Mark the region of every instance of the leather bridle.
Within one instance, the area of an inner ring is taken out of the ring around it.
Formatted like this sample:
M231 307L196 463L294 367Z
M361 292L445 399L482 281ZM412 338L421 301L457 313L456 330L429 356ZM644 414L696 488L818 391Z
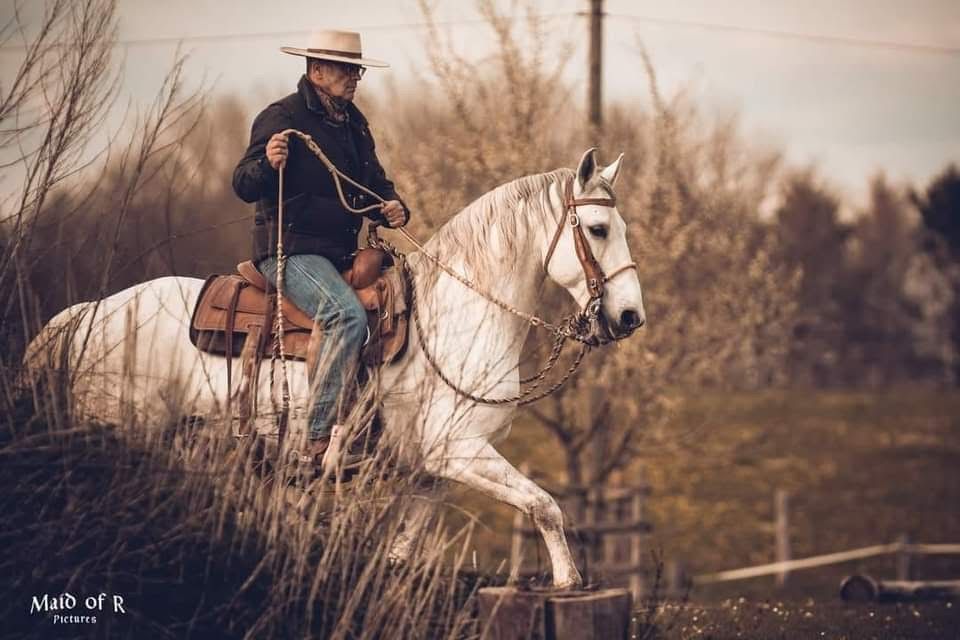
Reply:
M574 199L573 194L573 176L565 182L563 194L564 204L564 212L560 217L556 231L548 249L543 268L546 274L551 260L567 222L571 228L576 252L584 273L586 285L592 302L602 299L606 283L624 271L637 269L637 265L634 261L623 265L606 275L596 259L586 238L576 210L578 206L594 205L612 208L616 206L616 198L588 198Z
M533 377L521 379L521 383L533 383L530 387L510 398L486 398L469 393L445 375L427 348L419 318L413 276L404 255L384 241L378 239L370 245L389 251L398 261L404 275L411 283L410 309L420 340L422 352L438 377L458 394L481 404L500 405L515 403L522 405L532 403L555 392L576 372L585 354L591 347L605 342L594 329L603 328L610 338L614 339L600 311L605 284L624 271L638 268L635 262L629 262L606 275L595 258L581 227L576 207L587 205L615 207L615 198L596 198L574 199L573 194L573 177L564 184L564 210L559 219L557 229L549 247L543 267L546 272L567 220L571 226L577 255L584 271L587 287L591 297L584 309L567 317L559 324L553 324L514 307L477 287L473 282L456 272L428 250L413 236L402 228L396 229L442 271L497 306L523 319L532 326L550 330L555 337L552 353L546 364ZM287 129L281 134L298 136L307 147L330 171L341 202L345 209L355 214L361 214L378 208L386 201L379 195L340 172L309 135L294 129ZM581 350L561 378L544 390L533 393L556 363L567 340L574 340L581 343ZM352 208L346 200L341 184L341 179L373 197L379 203L360 209ZM285 424L286 416L289 412L289 389L285 369L283 375L284 391L282 395L281 424ZM283 194L282 165L278 187L278 209L282 212ZM282 256L282 233L278 233L278 256ZM278 307L282 291L282 277L278 281ZM278 317L282 331L282 311L278 309ZM281 340L279 347L282 363L283 357ZM282 220L282 214L278 212L278 222Z

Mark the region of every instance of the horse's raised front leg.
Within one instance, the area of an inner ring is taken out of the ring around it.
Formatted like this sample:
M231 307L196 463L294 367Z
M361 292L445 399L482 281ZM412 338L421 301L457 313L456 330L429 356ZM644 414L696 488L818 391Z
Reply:
M552 565L554 587L567 589L582 587L582 579L570 553L564 533L561 510L552 496L521 473L490 445L486 444L478 448L472 445L469 451L458 451L456 445L452 445L442 461L427 466L431 473L465 484L497 500L511 505L531 518L544 540Z

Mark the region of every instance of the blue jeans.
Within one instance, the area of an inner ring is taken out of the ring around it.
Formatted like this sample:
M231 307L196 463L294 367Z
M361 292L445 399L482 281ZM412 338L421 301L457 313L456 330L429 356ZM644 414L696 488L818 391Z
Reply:
M366 336L367 321L365 311L355 294L330 261L322 256L309 254L289 255L286 261L283 294L313 319L323 330L323 340L314 370L308 373L313 402L309 424L309 438L316 439L328 436L342 409L343 391L355 378L361 348ZM276 257L268 257L258 263L257 268L272 283L276 282Z

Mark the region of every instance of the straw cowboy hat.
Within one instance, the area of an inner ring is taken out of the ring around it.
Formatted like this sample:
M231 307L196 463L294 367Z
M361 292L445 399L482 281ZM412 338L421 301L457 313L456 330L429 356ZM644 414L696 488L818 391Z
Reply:
M389 67L388 63L378 60L362 57L360 33L350 31L325 30L319 30L311 33L306 48L281 47L281 51L288 54L365 66L370 67Z

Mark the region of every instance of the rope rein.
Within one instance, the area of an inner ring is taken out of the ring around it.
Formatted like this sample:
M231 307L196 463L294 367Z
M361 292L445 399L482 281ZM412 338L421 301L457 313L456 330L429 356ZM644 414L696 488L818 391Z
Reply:
M409 280L411 295L411 310L423 353L437 376L450 388L467 399L483 404L500 405L516 403L521 406L535 402L553 393L566 383L579 367L586 353L590 350L589 331L598 322L600 310L599 298L592 300L585 309L571 314L558 324L551 323L536 315L525 312L480 289L474 282L458 273L425 248L423 244L402 227L394 228L420 252L445 273L496 306L522 319L533 327L546 329L555 335L550 356L537 373L519 381L533 384L514 396L506 398L487 398L473 394L457 386L441 369L438 363L427 347L418 311L417 296L412 273L404 255L394 247L371 232L369 243L371 247L383 249L399 259L401 269ZM339 170L307 133L291 128L280 132L284 136L297 136L324 165L331 174L342 206L351 213L358 215L381 209L386 200ZM277 300L275 340L271 364L271 377L273 381L274 363L277 357L281 358L283 379L280 415L280 440L282 444L289 412L289 392L283 340L282 286L286 257L283 251L283 174L284 164L280 164L278 186ZM556 364L568 339L581 342L581 347L569 368L559 380L546 389L534 394ZM370 196L380 203L360 208L350 206L343 191L341 179Z
M331 174L340 200L345 209L358 215L379 209L386 200L365 186L355 181L338 169L308 134L295 129L287 129L280 133L284 135L294 135L300 138L308 149L318 157ZM458 273L425 248L424 244L402 227L392 229L402 235L407 240L422 254L448 275L502 309L525 320L531 326L543 328L555 334L563 334L567 338L577 339L574 335L564 333L563 324L553 324L535 315L522 311L482 290L472 281ZM348 204L342 189L341 180L345 181L375 199L380 203L357 209Z
M270 371L271 379L271 388L275 379L275 362L279 358L281 365L282 378L281 393L281 405L279 413L278 437L279 449L282 450L288 422L290 409L290 390L287 370L284 340L283 287L286 258L283 246L283 202L282 195L283 191L284 163L278 168L278 206L277 267L275 327L275 339L271 355ZM271 392L271 400L274 412L277 413L276 403Z
M583 358L589 349L589 345L583 344L569 368L559 380L544 391L531 396L540 386L559 358L566 339L560 333L555 340L550 355L545 364L534 376L522 379L521 383L534 383L512 397L500 398L489 398L473 394L457 386L442 370L433 355L427 347L416 300L415 288L411 287L411 304L414 323L423 352L432 369L445 384L462 396L477 403L491 405L503 405L516 403L521 406L536 402L552 394L564 385L580 366Z

